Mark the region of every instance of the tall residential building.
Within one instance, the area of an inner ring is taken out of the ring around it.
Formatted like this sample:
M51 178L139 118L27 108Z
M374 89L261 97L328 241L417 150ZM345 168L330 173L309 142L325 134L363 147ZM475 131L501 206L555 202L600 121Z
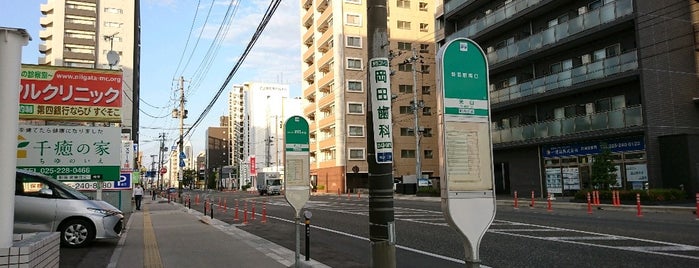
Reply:
M131 128L132 124L132 110L133 88L134 23L135 1L77 0L48 0L46 4L42 4L40 8L43 15L40 19L41 30L39 36L42 42L39 46L40 53L44 55L37 60L40 65L122 70L123 74L123 85L122 90L128 97L123 98L121 113L123 126ZM119 56L119 61L115 66L110 66L107 56L108 52L114 50Z
M232 165L239 167L244 184L251 181L251 176L260 171L283 171L284 164L283 159L283 124L288 117L301 114L301 98L289 98L289 85L280 84L251 82L240 85L234 85L229 93L230 139L233 145L231 149ZM250 172L252 167L256 168L255 172ZM251 165L251 161L256 162Z
M676 0L657 1L635 0L540 1L524 0L445 0L442 11L436 13L438 23L444 26L437 34L439 43L443 44L457 37L467 37L477 42L486 51L490 72L490 92L495 179L498 193L534 190L542 196L547 192L568 194L578 190L595 187L591 179L593 157L606 148L611 150L617 171L617 187L625 189L662 188L683 188L695 193L699 188L699 156L699 122L697 65L696 1Z
M367 0L301 0L302 66L304 107L303 114L310 119L310 135L311 173L314 183L329 192L345 191L354 188L368 188L366 103L369 86L367 82L367 67L369 46L367 42ZM393 176L416 175L416 155L420 155L422 173L432 177L439 177L436 136L436 100L434 90L434 57L436 49L434 41L434 2L425 0L387 0L389 45L392 54L391 67L391 91L394 98L392 106L394 147ZM417 138L415 134L415 115L413 109L418 109L417 114L419 125ZM418 142L421 150L416 152ZM413 106L413 98L418 100Z

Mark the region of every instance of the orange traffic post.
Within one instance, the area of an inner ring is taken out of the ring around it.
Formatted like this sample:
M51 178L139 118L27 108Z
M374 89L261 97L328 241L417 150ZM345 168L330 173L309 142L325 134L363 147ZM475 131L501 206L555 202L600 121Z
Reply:
M535 191L531 191L531 199L530 208L534 208L535 204Z
M357 191L357 199L360 200L361 198L361 192L359 191Z
M227 212L227 198L224 198L223 209L224 212Z
M235 208L234 217L234 221L239 221L239 212L238 199L236 199L235 202Z
M251 221L254 221L255 219L255 201L251 201L252 203L251 219Z
M351 198L350 193L351 195L350 191L347 191L347 199L350 200Z
M551 195L551 194L549 191L547 198L547 211L551 212L552 210Z
M696 220L699 220L699 193L696 193L695 197L696 199L696 209L695 213L697 217L696 216Z
M262 216L261 223L266 223L267 219L266 214L266 202L263 202Z
M515 189L514 194L514 208L517 209L518 209L518 193Z
M640 193L637 193L636 195L637 211L637 215L638 217L642 217L643 216L642 213L640 197Z
M587 192L587 212L588 214L592 214L592 210L591 197L591 193L589 192Z
M198 205L199 205L200 201L200 197L198 193L195 198L195 204Z

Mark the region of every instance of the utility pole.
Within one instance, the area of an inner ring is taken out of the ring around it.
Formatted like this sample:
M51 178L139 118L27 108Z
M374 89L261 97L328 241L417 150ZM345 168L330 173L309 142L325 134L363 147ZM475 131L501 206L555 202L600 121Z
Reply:
M184 78L181 76L179 80L179 87L181 96L180 97L180 105L178 113L180 131L178 145L178 173L178 196L181 196L183 189L182 182L183 184L184 164L184 155L183 146L184 124L184 120L186 116L185 104L184 89Z
M416 64L419 58L418 58L414 47L412 50L412 56L408 59L411 63L412 68L413 84L413 103L412 107L414 116L414 131L416 147L415 155L416 159L416 176L419 184L419 180L422 176L421 163L420 133L419 124L419 109L423 106L418 102L417 95L417 85Z
M369 219L371 254L371 267L396 267L395 250L395 229L393 195L392 163L392 142L382 142L387 143L390 150L388 163L377 160L378 153L375 144L376 139L373 132L377 131L381 134L393 135L390 131L390 78L388 67L389 47L387 32L387 13L386 0L367 0L367 30L369 50L368 56L371 70L374 60L379 64L384 61L386 66L381 76L368 71L367 80L372 87L367 94L367 156L369 179ZM389 119L383 127L389 130L386 134L384 129L374 130L375 112L379 117L383 116L387 117L378 121ZM373 96L374 92L382 91L380 100L388 100L389 104L380 107L379 103L372 103L372 99L379 96ZM383 82L389 85L389 88L374 88L374 83L378 82L381 77Z
M153 172L155 172L155 162L154 158L159 155L152 154L154 155L150 155L151 159L151 167L150 171ZM151 185L150 185L152 189L153 177L151 177L150 181ZM159 171L160 170L156 171L159 172ZM153 174L152 172L151 174Z
M163 174L159 171L162 169L163 161L163 156L165 148L164 146L166 134L165 132L164 132L159 135L159 137L161 140L159 151L158 171L157 172L158 175L157 186L159 190L162 190L162 183L161 179Z

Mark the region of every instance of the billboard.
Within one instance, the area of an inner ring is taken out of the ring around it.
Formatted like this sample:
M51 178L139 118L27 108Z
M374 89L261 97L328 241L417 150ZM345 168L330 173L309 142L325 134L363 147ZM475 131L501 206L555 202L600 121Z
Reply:
M89 69L36 65L22 65L21 71L20 102L20 119L58 120L63 121L84 121L121 122L122 92L122 71Z
M17 149L17 168L26 169L47 175L63 181L78 181L101 180L112 181L119 180L121 144L120 135L121 130L117 127L52 126L51 126L19 125Z

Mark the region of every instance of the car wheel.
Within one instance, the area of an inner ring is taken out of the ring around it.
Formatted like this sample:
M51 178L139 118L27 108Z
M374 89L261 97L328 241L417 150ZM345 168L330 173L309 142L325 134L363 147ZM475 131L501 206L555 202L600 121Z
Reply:
M61 244L64 246L73 248L82 247L87 245L94 239L95 235L95 230L88 221L81 219L72 219L62 224L60 229L61 237Z

